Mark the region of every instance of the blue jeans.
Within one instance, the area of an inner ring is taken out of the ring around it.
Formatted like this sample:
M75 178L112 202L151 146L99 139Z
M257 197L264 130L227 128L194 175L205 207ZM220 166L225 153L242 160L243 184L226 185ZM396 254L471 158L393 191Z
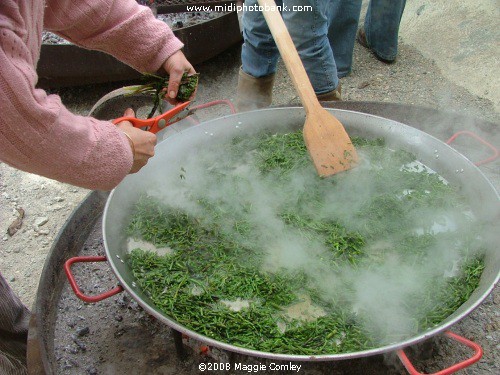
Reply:
M333 2L329 10L328 16L329 22L328 37L334 56L337 67L338 78L347 76L351 72L354 46L360 15L362 0L338 0Z
M399 27L402 15L406 4L406 0L370 0L365 18L364 27L368 44L374 53L385 60L392 61L396 58L397 52ZM328 37L332 48L337 67L339 77L343 77L349 74L352 68L352 59L355 41L360 15L362 0L339 0L332 6L328 15L329 23Z
M337 69L333 54L328 38L328 15L334 0L286 0L285 4L288 10L282 10L282 16L303 63L316 94L322 94L335 90L338 85ZM244 42L241 55L243 71L251 76L259 78L275 73L279 54L278 50L262 13L248 8L257 5L257 0L246 0L242 21ZM311 11L293 11L292 6L308 6L313 6ZM283 0L277 0L276 4L283 7Z
M378 56L386 60L391 61L395 60L397 54L399 26L406 2L405 0L371 0L368 7L365 19L364 26L367 42L371 50Z

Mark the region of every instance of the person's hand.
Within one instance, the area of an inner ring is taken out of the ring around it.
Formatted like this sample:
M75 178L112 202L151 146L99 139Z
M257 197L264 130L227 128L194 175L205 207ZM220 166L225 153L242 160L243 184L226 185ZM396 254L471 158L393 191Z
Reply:
M129 173L136 173L142 168L155 153L154 148L157 142L157 138L156 135L148 131L144 131L135 127L128 121L121 121L116 126L128 136L134 156L132 168ZM134 112L130 107L124 112L124 116L131 117L136 117Z
M189 75L197 73L193 67L186 58L183 53L179 50L168 58L161 67L170 75L169 84L167 89L167 93L166 97L171 104L177 104L175 99L177 95L182 76L185 72Z

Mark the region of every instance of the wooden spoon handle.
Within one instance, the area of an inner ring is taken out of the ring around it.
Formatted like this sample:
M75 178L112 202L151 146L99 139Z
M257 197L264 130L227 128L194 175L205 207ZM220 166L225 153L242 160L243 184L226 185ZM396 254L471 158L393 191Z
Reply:
M278 10L274 0L257 0L260 6L269 28L273 36L282 58L289 73L291 79L298 93L307 115L315 108L321 107L315 93L305 69L281 15Z

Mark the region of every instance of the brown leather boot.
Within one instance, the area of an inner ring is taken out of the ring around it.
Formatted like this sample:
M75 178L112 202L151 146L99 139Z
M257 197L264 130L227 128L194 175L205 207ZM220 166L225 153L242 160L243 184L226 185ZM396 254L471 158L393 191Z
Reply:
M318 100L321 101L341 101L341 85L339 82L339 84L335 90L325 93L317 95Z
M395 58L394 60L388 60L380 56L369 46L364 28L365 27L361 27L358 31L356 36L356 40L357 40L359 44L368 49L369 49L378 60L387 64L391 64L395 62Z
M238 112L242 112L267 107L272 103L272 92L275 75L273 74L260 78L256 78L246 73L240 68L239 73L236 102L236 107Z

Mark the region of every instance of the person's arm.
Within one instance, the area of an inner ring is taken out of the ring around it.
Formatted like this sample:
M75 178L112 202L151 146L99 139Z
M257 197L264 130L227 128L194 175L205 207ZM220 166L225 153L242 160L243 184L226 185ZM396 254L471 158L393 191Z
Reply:
M149 8L137 4L136 0L81 0L77 2L73 0L47 0L44 23L45 28L62 36L75 44L85 48L103 51L110 54L141 72L157 72L162 66L170 73L169 64L166 64L167 59L184 47L180 40L176 38L172 30L163 22L156 19ZM178 59L175 63L176 69L194 73L194 69L187 61L182 53L177 53L177 58L182 55L183 60Z
M0 160L16 168L64 182L90 189L107 190L114 188L131 170L134 159L129 141L122 131L110 122L97 120L89 117L75 115L68 111L57 95L47 95L45 91L35 88L37 76L30 51L23 36L30 34L25 30L20 28L20 24L13 22L11 26L5 25L1 28L0 53Z

